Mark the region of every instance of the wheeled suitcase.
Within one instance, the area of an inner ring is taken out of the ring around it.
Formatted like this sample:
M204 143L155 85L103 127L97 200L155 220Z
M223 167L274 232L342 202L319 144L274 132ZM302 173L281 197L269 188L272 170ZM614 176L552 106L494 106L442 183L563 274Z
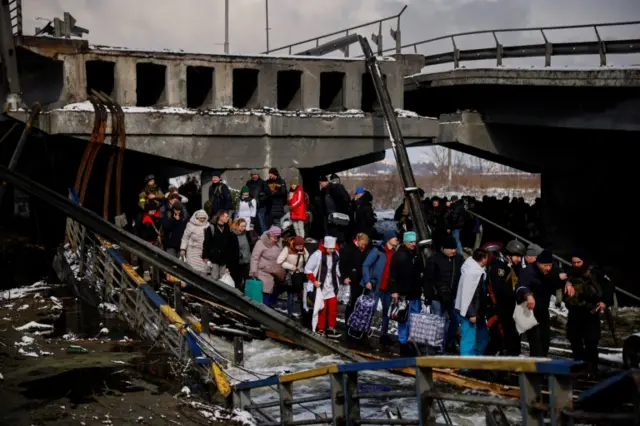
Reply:
M263 300L263 284L260 280L252 278L245 279L245 289L244 294L248 297L261 304Z
M356 301L353 311L348 320L348 335L356 339L360 339L369 334L374 313L375 313L375 300L373 296L368 294L362 294Z

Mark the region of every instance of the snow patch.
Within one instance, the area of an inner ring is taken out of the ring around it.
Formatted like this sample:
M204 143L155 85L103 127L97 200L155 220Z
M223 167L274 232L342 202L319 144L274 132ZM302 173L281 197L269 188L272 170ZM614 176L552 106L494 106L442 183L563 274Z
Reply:
M15 328L13 328L17 331L25 331L33 329L48 329L53 330L53 325L38 323L34 321L30 321L32 322L27 323L22 326Z
M118 308L115 304L106 302L105 302L98 304L99 309L104 310L104 311L113 313L118 312Z
M28 357L32 357L36 358L40 356L37 353L33 352L26 352L21 348L17 351L22 355Z
M52 288L51 286L43 281L39 281L29 286L11 289L4 291L0 293L0 299L5 299L9 300L22 298L32 293Z
M212 421L224 421L235 422L247 426L254 426L257 424L251 414L246 411L238 409L234 409L231 411L218 406L213 406L198 402L193 401L188 404L193 408L198 410L199 414L211 422Z

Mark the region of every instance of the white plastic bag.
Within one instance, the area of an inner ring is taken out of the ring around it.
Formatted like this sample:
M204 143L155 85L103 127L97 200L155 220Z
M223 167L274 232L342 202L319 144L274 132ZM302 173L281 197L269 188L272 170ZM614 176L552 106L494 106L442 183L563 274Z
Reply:
M345 305L349 303L350 299L350 285L339 285L339 289L337 299L338 297L338 302Z
M513 317L515 322L518 333L522 334L536 326L538 323L534 315L534 311L527 308L527 301L515 306Z
M231 287L234 287L235 289L235 285L234 281L229 273L226 273L219 279L223 282Z

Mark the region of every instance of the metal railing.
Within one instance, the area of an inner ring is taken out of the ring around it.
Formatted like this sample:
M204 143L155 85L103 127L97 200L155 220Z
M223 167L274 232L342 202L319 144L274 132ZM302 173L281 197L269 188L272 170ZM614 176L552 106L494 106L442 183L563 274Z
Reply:
M447 420L448 415L442 401L452 401L482 405L487 416L487 424L504 424L497 421L491 408L496 407L501 421L507 420L501 409L506 406L520 408L524 424L542 426L549 418L552 425L561 425L565 414L573 409L573 373L582 368L583 362L553 360L546 358L519 358L431 356L415 358L404 358L389 360L326 366L304 371L240 383L233 386L229 402L235 407L251 411L278 408L279 420L260 423L264 425L284 425L288 426L317 424L366 425L431 425L435 423L434 403L438 406L441 415ZM434 381L434 369L441 368L484 370L520 373L520 399L505 399L494 396L439 392ZM364 371L387 370L392 369L415 369L416 385L414 390L378 392L359 389L357 374ZM360 401L366 399L385 399L390 398L415 398L418 410L418 419L381 419L361 416ZM293 408L296 404L329 401L331 405L331 416L326 418L295 420ZM294 384L306 380L327 377L329 382L330 392L302 398L295 398ZM278 396L267 402L255 404L251 400L251 391L273 387ZM542 385L548 386L549 402L543 402Z
M502 60L506 58L545 57L545 66L551 66L551 56L579 55L600 54L600 66L605 66L607 62L607 54L627 54L640 52L640 38L630 39L603 40L600 34L599 28L640 25L640 21L623 22L539 27L509 28L471 31L441 36L403 45L398 49L384 49L382 53L400 53L409 48L412 53L418 54L418 48L439 41L450 40L452 45L452 51L438 54L425 55L425 66L435 65L445 63L453 63L456 69L460 67L460 62L469 61L495 59L497 66L502 66ZM576 29L594 29L594 41L551 43L548 38L546 32L561 30L573 30ZM513 46L504 46L499 40L498 35L519 32L539 32L543 43ZM476 36L478 35L491 35L495 43L495 47L476 49L460 50L455 39L466 36Z
M104 302L108 302L118 306L119 313L131 329L143 338L165 349L177 359L185 371L189 368L193 368L204 382L215 386L223 395L228 395L230 391L229 384L222 370L227 367L227 360L203 340L194 329L200 327L200 323L190 324L153 289L120 254L117 247L72 219L67 219L66 232L66 257L72 268L76 270L76 277L92 283ZM152 270L153 275L158 278L158 270ZM174 295L180 299L180 292L176 291Z
M22 7L22 0L10 0L9 3L9 8L11 20L12 32L14 36L21 36L23 33Z
M283 51L287 51L289 55L298 54L293 52L293 48L310 43L315 43L315 47L319 47L322 40L337 36L347 36L351 34L355 31L373 25L378 25L378 30L377 34L372 34L371 39L377 46L378 55L382 55L383 49L383 42L382 23L389 21L396 20L396 30L390 28L390 34L395 43L395 47L389 50L394 50L399 54L401 50L401 16L407 8L405 4L398 14L393 15L383 18L355 26L325 34L320 36L301 41L262 52L264 54L269 54ZM345 57L349 57L349 47L347 46L342 49Z
M471 210L467 210L467 212L484 222L491 225L496 228L508 234L517 239L522 241L528 245L534 244L533 242L510 230L483 216ZM621 288L617 287L616 286L615 291L633 299L640 302L640 297L637 296ZM572 266L571 262L553 253L553 258L562 264L566 266ZM617 306L617 300L616 303Z

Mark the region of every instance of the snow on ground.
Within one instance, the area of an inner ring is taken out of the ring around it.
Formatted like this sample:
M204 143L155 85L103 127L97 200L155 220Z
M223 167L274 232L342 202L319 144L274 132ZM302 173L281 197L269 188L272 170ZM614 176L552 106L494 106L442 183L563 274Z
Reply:
M0 292L0 300L10 300L23 298L28 295L41 291L51 289L53 286L43 281L39 281L31 285L24 287L11 289Z

